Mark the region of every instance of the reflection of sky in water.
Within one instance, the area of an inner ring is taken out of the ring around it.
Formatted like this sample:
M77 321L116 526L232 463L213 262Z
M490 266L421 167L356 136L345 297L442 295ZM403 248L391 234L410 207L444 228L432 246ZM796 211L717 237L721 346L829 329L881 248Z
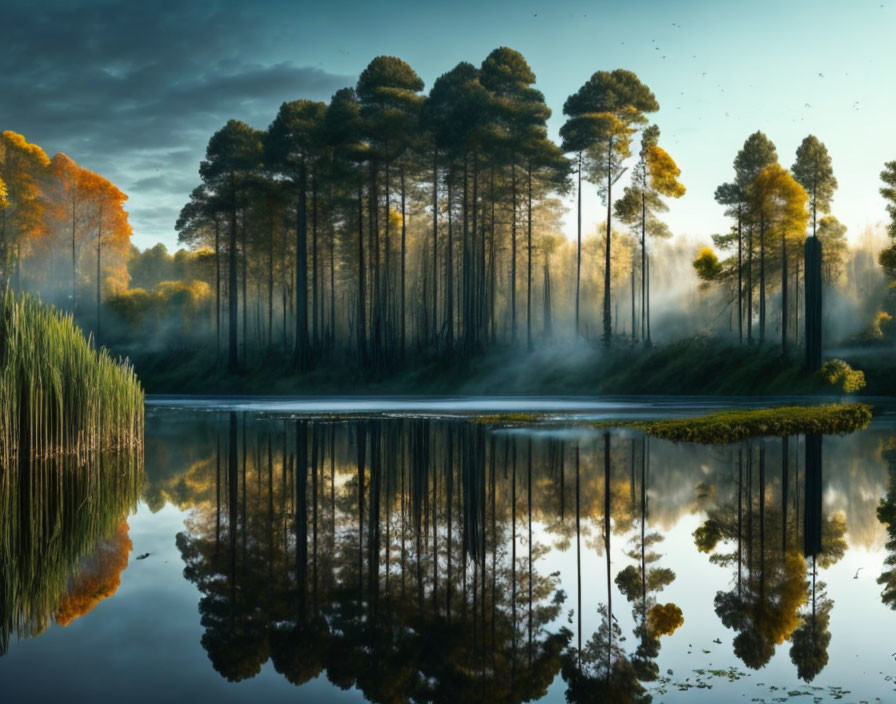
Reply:
M674 672L663 694L650 685L656 702L772 701L792 690L810 694L795 701L811 701L812 696L828 699L833 686L852 691L844 700L892 701L896 691L885 679L893 670L893 631L896 615L880 601L881 586L875 583L884 563L886 533L874 512L888 485L887 468L879 450L894 430L891 423L876 422L871 429L843 438L824 439L824 514L841 509L846 515L848 550L842 560L818 573L833 601L828 665L810 685L799 681L785 640L762 670L749 670L732 652L733 631L725 628L712 607L715 594L733 588L734 567L715 565L695 548L693 534L707 516L696 500L696 485L703 480L716 484L720 503L731 494L730 467L725 449L651 441L650 490L650 529L660 531L665 539L654 548L663 555L657 564L672 569L678 577L655 597L660 603L673 602L683 610L685 624L670 637L663 637L657 662L661 676ZM79 699L139 701L360 701L359 691L333 688L324 675L296 689L267 662L257 677L232 685L213 670L201 642L203 631L197 608L199 590L183 576L184 562L173 540L191 514L168 504L153 514L143 501L129 521L133 551L118 592L66 628L54 626L37 638L11 643L8 654L0 659L0 675L5 701L42 701L76 694ZM190 463L215 451L207 427L217 415L170 411L155 403L147 435L147 472L170 478L186 471ZM602 520L583 520L582 563L584 639L599 626L596 604L606 601L606 565L602 550ZM542 576L558 571L567 597L557 625L566 625L568 611L576 606L575 535L564 550L551 549L535 563ZM591 432L557 430L532 435L537 444L548 436L568 442L582 441L583 481L599 481L600 461L585 455L597 453L600 444ZM636 646L631 605L613 584L613 605L629 651ZM738 683L708 676L703 678L713 688L679 691L675 683L697 680L696 669L730 669L746 674ZM335 412L333 403L265 401L263 410L274 413ZM625 554L631 537L638 529L636 520L630 532L611 536L612 575L633 561ZM614 412L613 406L562 400L539 408L546 411ZM540 518L532 524L535 544L554 545L561 540ZM521 409L478 400L466 402L465 411ZM778 477L775 453L780 453L780 443L768 441L770 483ZM559 675L549 689L546 701L563 702L565 685ZM439 411L442 401L421 407L417 401L385 411ZM517 534L526 536L525 508L517 513ZM567 487L573 482L571 457L567 456ZM525 458L520 454L518 470L524 482ZM656 407L649 403L625 410L636 412ZM627 443L636 433L613 435ZM518 548L521 559L527 553L524 540ZM149 552L149 558L136 562L135 555ZM250 433L266 425L256 419ZM350 410L370 411L363 402ZM517 494L525 507L525 486ZM677 408L697 408L685 400ZM212 404L198 403L198 408L212 410ZM337 474L337 488L348 481ZM566 521L574 520L568 504Z

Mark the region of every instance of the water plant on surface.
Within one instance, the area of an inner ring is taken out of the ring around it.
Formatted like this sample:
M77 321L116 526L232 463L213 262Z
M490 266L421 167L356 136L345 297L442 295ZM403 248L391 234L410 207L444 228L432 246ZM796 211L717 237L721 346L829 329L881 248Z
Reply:
M814 406L795 406L745 410L741 409L729 409L702 416L659 420L633 420L585 421L587 425L594 427L630 427L662 439L710 444L726 444L754 437L780 437L805 434L847 434L867 427L872 415L871 407L865 403L829 404ZM531 425L551 420L538 414L514 413L474 417L473 422L489 425Z
M144 392L129 363L114 360L105 350L95 350L68 314L63 314L27 295L16 297L8 289L0 298L0 482L13 462L26 455L43 455L67 452L82 454L99 450L142 445Z

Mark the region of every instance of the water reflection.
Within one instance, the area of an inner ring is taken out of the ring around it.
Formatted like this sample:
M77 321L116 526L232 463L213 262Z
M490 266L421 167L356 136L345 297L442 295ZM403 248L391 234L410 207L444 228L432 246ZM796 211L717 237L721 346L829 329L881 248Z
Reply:
M822 508L821 437L753 441L727 448L676 446L633 434L591 433L553 436L521 432L491 432L469 422L416 419L332 421L294 420L262 421L231 412L216 429L214 457L195 461L187 475L167 486L193 490L196 512L177 542L186 565L185 576L201 589L202 642L216 670L232 682L255 676L268 659L287 680L299 685L323 673L339 688L357 687L372 701L483 699L524 702L539 698L561 673L569 701L649 701L649 684L662 679L657 663L662 641L690 617L676 604L660 597L677 576L665 563L662 523L681 510L701 512L706 518L694 534L695 548L732 572L731 588L719 589L712 607L720 623L734 631L732 650L747 668L761 669L787 640L798 677L810 682L827 664L831 602L817 573L844 556L845 512ZM670 471L693 495L684 506L663 506L656 521L651 502L665 497L654 476L668 483ZM548 573L542 566L552 551L576 553L576 574ZM603 556L603 586L596 600L598 574L581 570L583 554ZM630 634L623 631L613 594L621 594L631 613ZM597 628L589 633L582 623L597 614Z
M260 414L164 411L150 417L146 441L149 481L142 489L138 474L109 460L106 469L30 472L44 500L21 503L31 484L8 484L20 475L4 473L3 503L3 591L5 638L38 634L51 622L66 623L115 591L130 548L126 518L139 490L150 512L173 503L187 519L175 542L187 580L198 588L201 635L170 645L181 654L186 677L197 676L189 650L201 644L211 663L208 676L270 687L271 683L352 689L374 702L425 701L651 701L690 687L714 684L724 697L743 685L693 674L703 668L744 677L757 670L778 686L781 676L825 685L853 631L831 626L833 614L861 615L875 605L850 603L852 566L844 584L835 566L858 547L867 550L863 578L870 587L883 569L878 615L896 602L896 444L879 427L849 437L765 439L722 447L667 443L632 432L575 429L493 431L460 419L380 418L277 418ZM183 592L192 612L196 592Z
M43 633L52 621L64 626L87 613L119 588L121 571L126 567L131 546L128 534L127 515L135 508L143 483L143 456L128 451L93 454L24 458L13 466L0 466L0 656L7 652L11 638L29 638Z
M428 421L362 422L347 424L298 422L281 425L276 432L247 433L245 421L232 413L213 465L214 500L176 540L186 565L185 576L201 589L202 643L215 669L232 682L255 676L268 659L287 680L301 685L325 670L330 681L342 688L356 686L372 701L457 701L459 696L519 702L542 696L558 670L560 656L570 637L567 631L547 628L558 618L564 596L557 589L557 575L540 574L534 564L546 548L533 541L534 463L532 445L488 436L483 429L464 424L438 426Z

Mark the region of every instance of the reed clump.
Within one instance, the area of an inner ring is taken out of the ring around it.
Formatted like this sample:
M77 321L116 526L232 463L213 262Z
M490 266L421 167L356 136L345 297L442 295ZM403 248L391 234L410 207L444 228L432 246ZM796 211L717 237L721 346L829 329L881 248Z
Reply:
M129 362L113 359L104 349L96 350L84 336L71 316L41 303L29 295L16 296L8 289L0 298L0 474L25 456L41 457L61 453L71 453L83 456L100 451L143 446L144 392Z

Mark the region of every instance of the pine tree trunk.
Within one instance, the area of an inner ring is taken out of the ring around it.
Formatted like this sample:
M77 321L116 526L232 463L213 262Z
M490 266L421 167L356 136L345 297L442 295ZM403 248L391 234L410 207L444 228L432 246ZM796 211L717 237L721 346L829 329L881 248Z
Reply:
M367 366L368 360L366 333L366 291L364 245L363 225L364 221L363 202L363 185L359 179L357 192L358 210L358 269L357 310L357 343L362 365Z
M316 169L312 174L312 347L317 350L320 344L319 285L318 238L318 178Z
M431 311L432 317L431 342L435 343L439 335L438 324L438 151L433 149L432 178L432 279L431 283L432 291Z
M575 332L576 338L580 338L580 299L581 277L582 235L582 155L580 151L577 157L577 176L578 180L577 197L577 237L576 260L576 281L575 304Z
M220 359L220 330L221 296L221 279L220 256L220 229L218 217L216 213L214 222L215 240L214 250L215 252L215 319L216 341L216 360Z
M612 140L609 140L607 150L607 215L605 249L604 293L603 308L603 343L605 347L609 347L611 343L612 333L611 288L611 228L612 206Z
M228 260L228 372L232 374L239 372L239 365L237 337L238 331L238 293L237 270L237 212L235 175L231 175L231 197L230 228Z
M295 334L294 363L296 368L303 371L307 369L309 358L308 318L307 301L308 296L307 267L307 174L304 164L301 170L299 188L299 199L297 213L296 260L295 302L296 328Z
M403 358L406 346L406 258L407 254L406 239L406 189L404 168L402 167L400 176L401 182L401 217L402 221L401 232L401 272L400 276L401 280L400 305L400 354Z
M759 346L763 345L765 338L766 306L765 256L765 225L764 216L760 215L760 274L759 327Z
M533 352L532 327L532 294L531 290L532 284L532 250L533 246L532 241L532 162L530 158L527 167L527 351Z
M786 238L782 229L781 241L782 255L782 291L781 314L782 354L786 357L788 353L788 303L788 267L786 243Z
M511 239L511 278L510 283L511 315L511 343L515 344L517 339L516 330L516 282L517 278L516 274L517 256L517 198L515 162L515 156L511 166L512 170L511 183L512 216Z

